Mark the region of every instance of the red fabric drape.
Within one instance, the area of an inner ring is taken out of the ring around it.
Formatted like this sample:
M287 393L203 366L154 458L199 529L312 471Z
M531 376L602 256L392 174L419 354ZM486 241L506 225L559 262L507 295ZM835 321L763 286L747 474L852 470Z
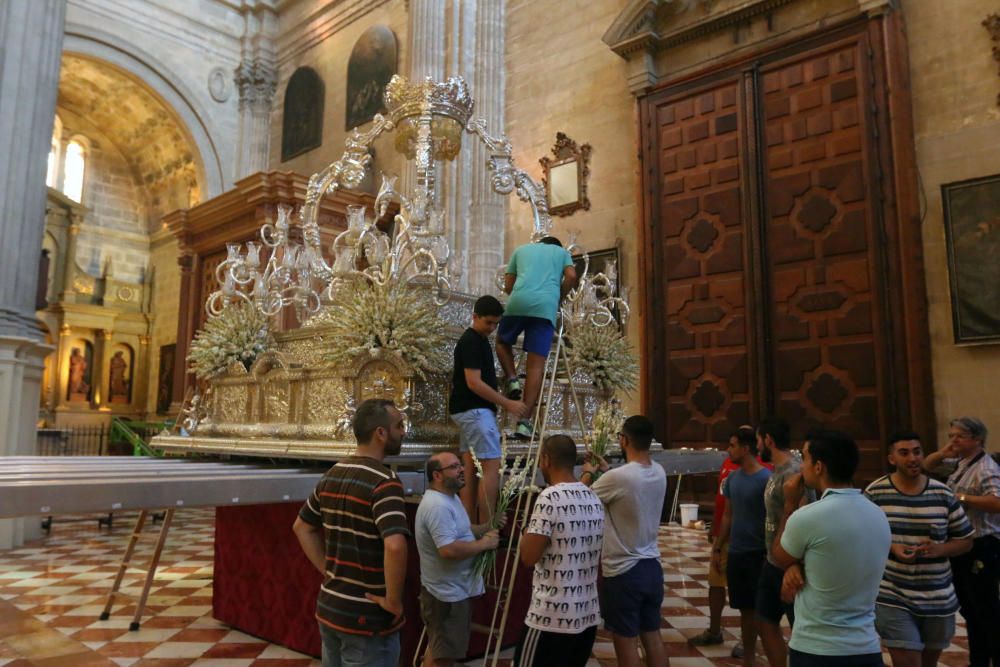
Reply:
M300 506L297 502L280 504L217 508L213 592L213 614L216 619L248 634L315 656L320 656L320 637L314 614L316 597L322 579L303 554L291 529ZM419 562L415 542L409 541L409 561L404 602L407 621L401 636L401 665L410 665L422 628L419 612ZM504 638L504 645L512 645L520 637L530 597L531 570L520 565ZM487 594L473 602L473 623L489 627L496 595L488 586ZM474 631L470 641L470 656L480 655L485 647L486 636ZM417 504L407 503L408 521L412 530ZM502 562L502 551L498 556L498 562Z

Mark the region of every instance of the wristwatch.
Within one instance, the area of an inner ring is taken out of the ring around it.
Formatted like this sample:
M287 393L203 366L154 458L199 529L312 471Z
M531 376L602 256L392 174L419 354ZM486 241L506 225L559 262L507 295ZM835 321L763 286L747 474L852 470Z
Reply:
M959 498L960 503L965 504L966 502L966 495L967 494L964 493L960 494L958 500Z

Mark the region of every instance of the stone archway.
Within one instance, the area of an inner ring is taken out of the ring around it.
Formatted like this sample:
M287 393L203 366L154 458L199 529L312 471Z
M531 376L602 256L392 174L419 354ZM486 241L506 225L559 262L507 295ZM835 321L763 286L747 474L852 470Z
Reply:
M175 117L189 142L196 148L195 160L199 173L199 185L203 199L209 199L222 193L229 186L223 167L223 157L220 153L218 136L211 129L210 115L197 98L179 78L155 65L156 60L135 44L124 42L120 36L111 36L94 29L67 24L64 40L64 55L80 56L102 62L115 68L149 90Z

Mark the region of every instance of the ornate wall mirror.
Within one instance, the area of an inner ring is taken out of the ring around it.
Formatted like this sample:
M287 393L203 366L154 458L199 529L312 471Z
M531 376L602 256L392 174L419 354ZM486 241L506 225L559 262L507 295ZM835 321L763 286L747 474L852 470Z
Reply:
M590 202L587 196L587 182L589 175L589 161L592 149L589 144L579 145L562 132L556 134L556 142L552 149L553 157L544 157L539 160L544 170L543 177L549 205L549 214L559 216L567 216L580 209L589 210Z

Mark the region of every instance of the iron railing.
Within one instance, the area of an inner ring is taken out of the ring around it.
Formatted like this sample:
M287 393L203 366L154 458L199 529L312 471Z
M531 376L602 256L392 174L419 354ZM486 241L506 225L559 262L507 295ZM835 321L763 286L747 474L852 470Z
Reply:
M95 456L116 455L159 456L163 453L148 446L151 438L172 425L172 422L139 422L113 417L109 425L79 426L59 429L53 428L37 429L37 455L42 456Z

